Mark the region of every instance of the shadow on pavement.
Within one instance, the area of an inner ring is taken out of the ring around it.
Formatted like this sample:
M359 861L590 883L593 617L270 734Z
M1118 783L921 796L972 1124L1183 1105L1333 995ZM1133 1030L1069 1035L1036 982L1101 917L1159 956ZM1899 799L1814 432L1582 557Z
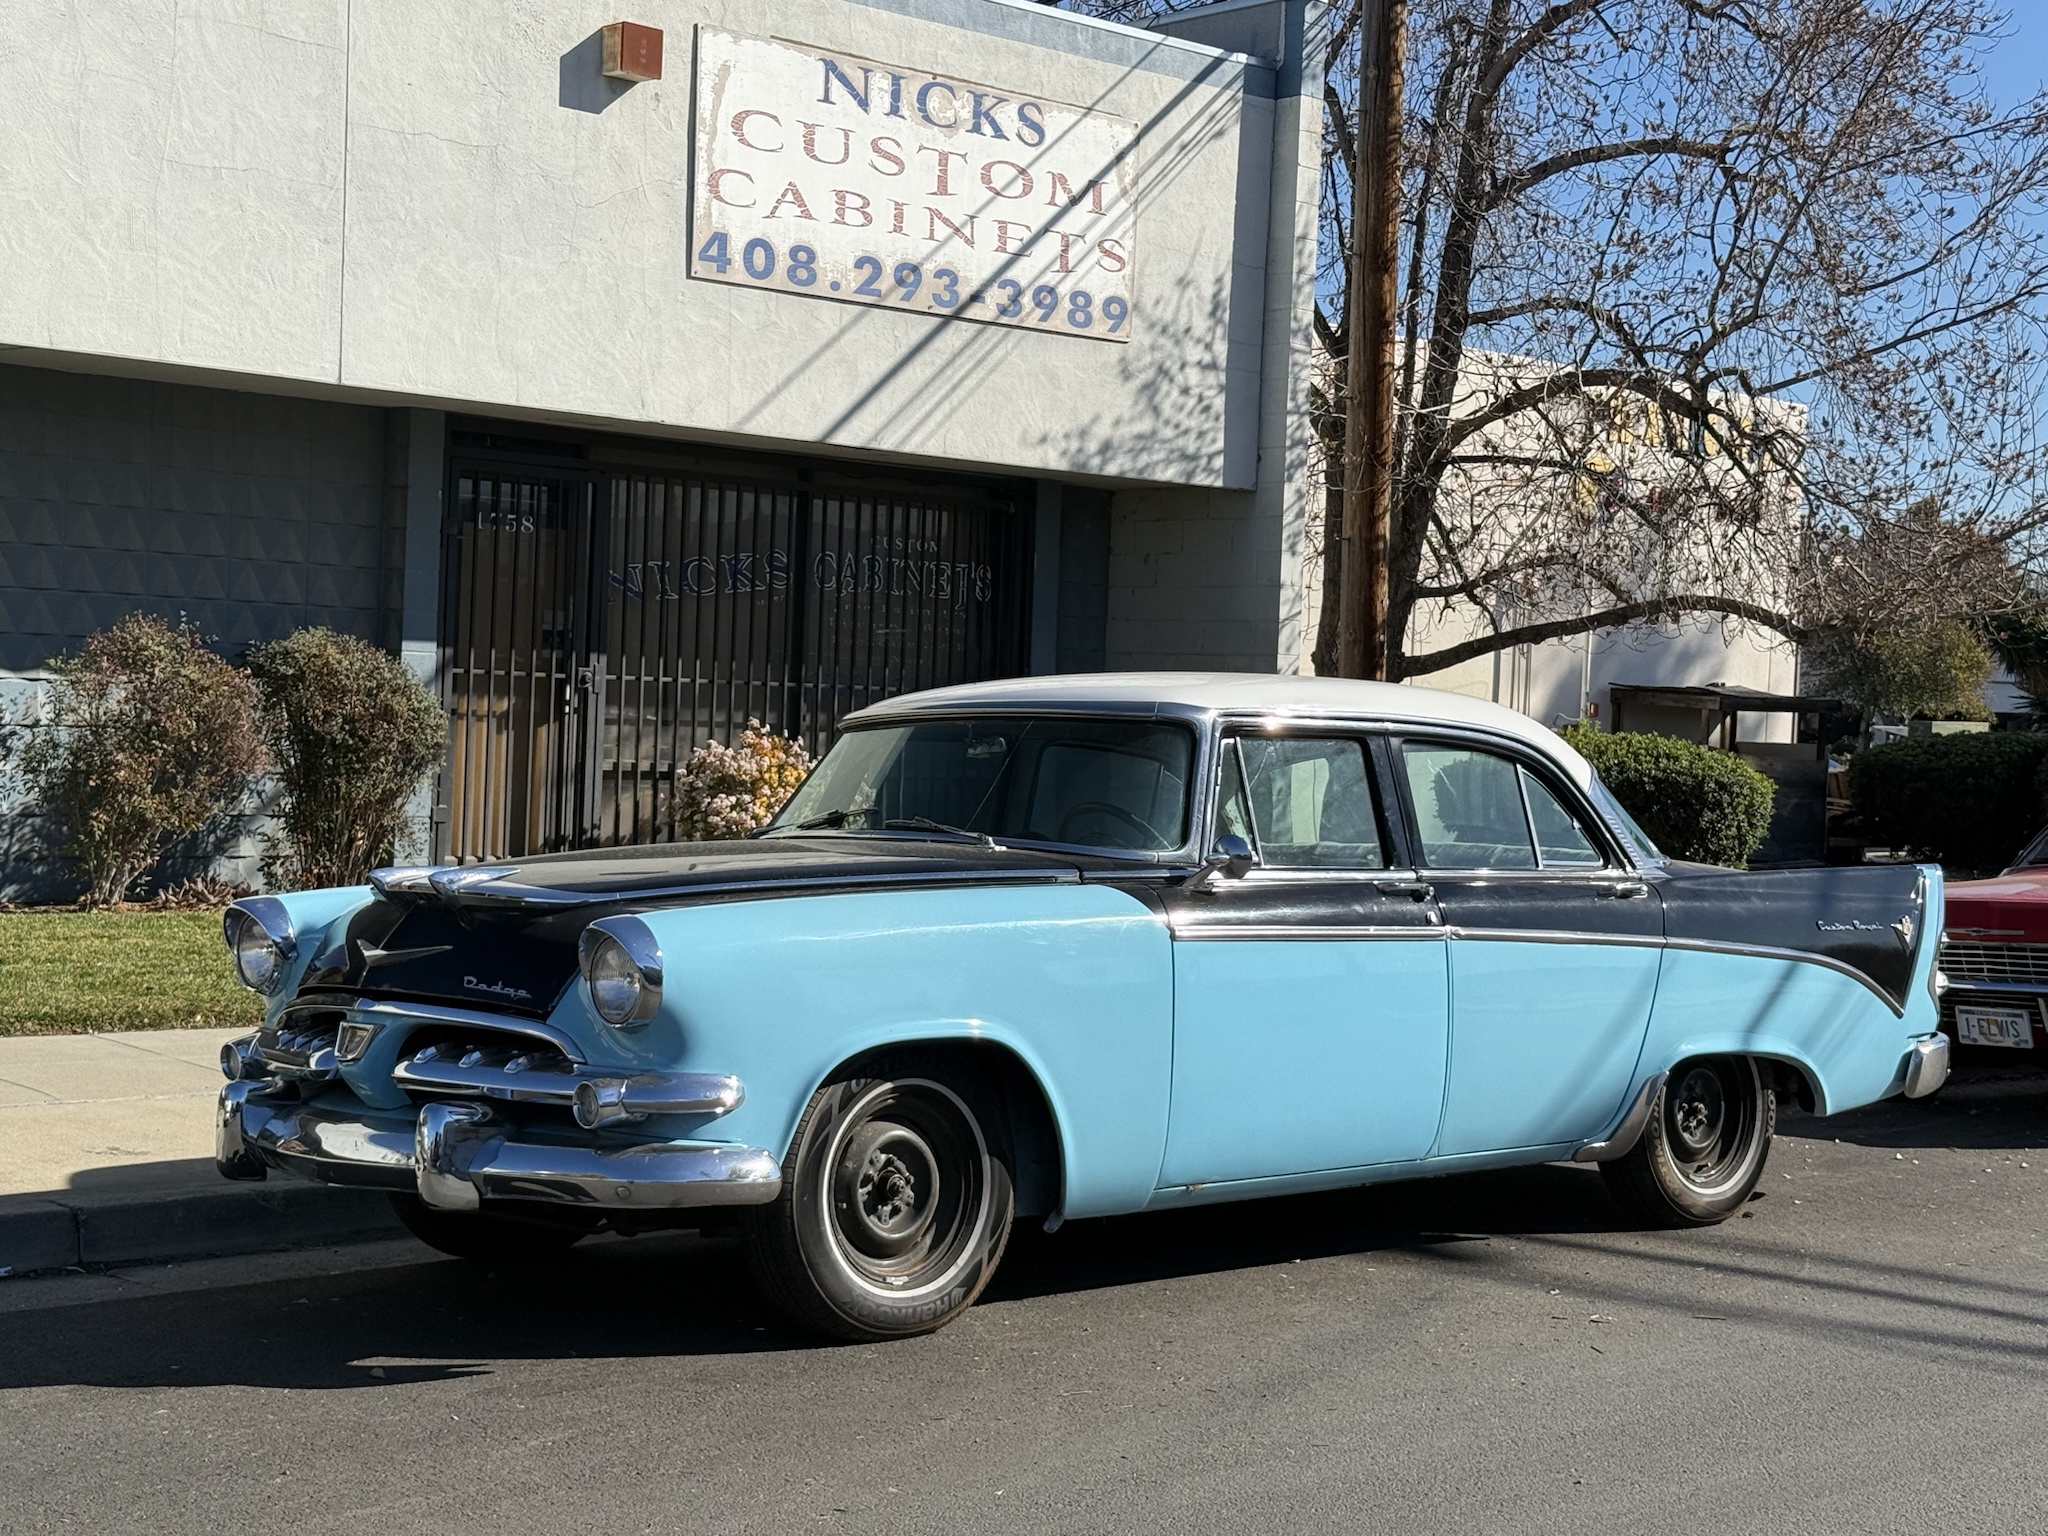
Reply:
M2029 1067L2009 1069L1979 1068L1960 1070L1947 1086L1930 1098L1915 1100L1897 1098L1823 1119L1795 1113L1780 1116L1779 1133L1891 1149L1925 1148L2016 1149L2048 1148L2048 1073Z
M190 1387L237 1385L316 1390L377 1387L487 1373L504 1360L713 1355L815 1347L812 1340L787 1328L759 1296L735 1241L678 1235L586 1244L557 1260L523 1267L438 1262L246 1286L120 1299L0 1317L0 1391L43 1386ZM1588 1235L1618 1231L1623 1223L1592 1169L1550 1166L1072 1224L1050 1239L1023 1222L986 1301L999 1302L1346 1254L1401 1250L1455 1254L1496 1234Z
M1628 1219L1610 1202L1596 1168L1543 1165L1434 1179L1413 1180L1323 1194L1258 1200L1074 1223L1048 1241L1021 1223L1002 1268L986 1294L989 1300L1009 1300L1267 1266L1295 1260L1392 1250L1425 1251L1453 1259L1464 1246L1484 1244L1490 1236L1612 1233L1628 1229Z
M527 1267L437 1262L0 1315L0 1390L71 1385L148 1388L236 1385L311 1390L371 1388L485 1375L517 1361L738 1355L819 1348L783 1325L758 1294L735 1241L676 1235L589 1243L556 1260ZM1492 1237L1620 1265L1598 1281L1603 1298L1691 1316L1709 1266L1744 1289L1717 1299L1710 1322L1747 1321L1796 1338L1835 1331L1895 1348L1999 1362L1998 1368L2036 1372L2048 1356L2048 1287L1827 1252L1809 1240L1747 1230L1740 1245L1667 1252L1661 1235L1633 1232L1591 1167L1555 1164L1070 1224L1049 1238L1025 1222L984 1301L994 1305L1305 1261L1394 1251L1457 1267L1486 1264ZM1974 1125L1986 1137L2042 1140L2040 1088L1991 1081L1926 1104L1885 1106L1824 1122L1796 1116L1788 1131L1882 1145L1959 1145ZM1876 1140L1926 1134L1926 1142Z

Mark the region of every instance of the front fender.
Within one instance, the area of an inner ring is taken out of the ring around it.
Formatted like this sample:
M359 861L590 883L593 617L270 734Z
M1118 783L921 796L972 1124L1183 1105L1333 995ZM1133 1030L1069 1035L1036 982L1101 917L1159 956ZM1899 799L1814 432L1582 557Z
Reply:
M283 1006L295 996L314 958L338 939L350 916L374 898L372 888L364 886L322 888L286 893L273 897L285 910L292 925L295 949L276 990L265 999L265 1020L272 1019ZM233 961L227 957L222 961L232 969Z
M1172 1050L1172 970L1169 938L1161 918L1130 895L1105 885L1064 884L831 894L720 903L642 912L663 950L665 975L662 1008L644 1031L617 1036L649 1067L737 1074L747 1091L741 1107L693 1133L788 1152L801 1112L822 1082L847 1060L893 1045L949 1040L993 1042L1010 1050L1035 1074L1052 1111L1064 1158L1065 1214L1079 1216L1139 1208L1151 1194L1164 1149ZM579 986L557 1011L588 1010Z

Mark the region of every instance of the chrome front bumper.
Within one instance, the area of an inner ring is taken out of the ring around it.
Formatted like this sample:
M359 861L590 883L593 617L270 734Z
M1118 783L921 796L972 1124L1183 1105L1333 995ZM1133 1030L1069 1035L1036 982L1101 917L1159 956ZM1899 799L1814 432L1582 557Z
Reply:
M383 1112L360 1107L336 1108L272 1092L276 1085L262 1080L237 1080L224 1085L218 1102L217 1167L228 1179L261 1180L271 1170L339 1185L415 1192L426 1205L445 1210L476 1210L484 1199L512 1199L620 1209L660 1209L769 1203L781 1192L781 1171L775 1155L757 1148L663 1142L597 1144L570 1136L513 1138L517 1127L485 1103L433 1101L415 1110Z
M1950 1041L1944 1033L1915 1042L1905 1057L1902 1094L1907 1098L1925 1097L1937 1091L1948 1079L1950 1068Z

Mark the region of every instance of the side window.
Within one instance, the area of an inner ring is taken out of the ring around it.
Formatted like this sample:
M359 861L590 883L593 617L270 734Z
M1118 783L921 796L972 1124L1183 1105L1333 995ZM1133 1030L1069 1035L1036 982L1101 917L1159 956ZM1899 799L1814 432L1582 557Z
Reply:
M1226 756L1224 792L1229 797L1236 772L1231 759L1242 757L1241 802L1250 818L1253 844L1266 868L1384 868L1385 861L1364 743L1349 738L1275 738L1244 736L1235 739L1236 752ZM1239 830L1230 823L1229 798L1219 818L1219 831Z
M1544 868L1575 867L1597 867L1606 862L1597 846L1570 812L1542 782L1523 769L1522 777L1540 861Z
M1515 764L1491 753L1463 747L1403 742L1402 763L1418 826L1424 865L1440 869L1533 869L1538 867Z

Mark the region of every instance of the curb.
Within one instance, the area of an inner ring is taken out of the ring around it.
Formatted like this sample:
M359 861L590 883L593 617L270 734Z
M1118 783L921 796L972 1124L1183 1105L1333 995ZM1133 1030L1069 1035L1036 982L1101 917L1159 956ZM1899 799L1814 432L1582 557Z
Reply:
M0 1271L18 1275L37 1270L147 1263L394 1238L406 1234L382 1193L295 1183L224 1185L219 1189L75 1200L61 1194L0 1197Z

